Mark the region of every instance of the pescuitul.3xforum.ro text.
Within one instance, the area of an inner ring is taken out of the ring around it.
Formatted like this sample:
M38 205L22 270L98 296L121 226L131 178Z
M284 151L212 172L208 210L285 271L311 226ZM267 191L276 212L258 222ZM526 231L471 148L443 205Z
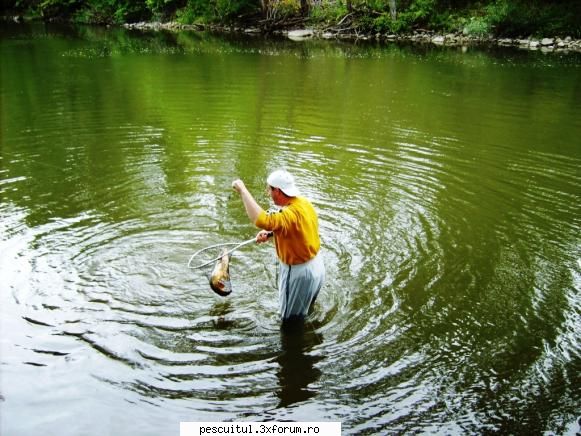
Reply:
M256 434L295 434L314 435L319 434L320 430L319 426L301 426L291 423L286 424L282 423L262 423L258 424L255 423L251 424L229 424L205 426L199 426L199 435L210 434L229 434L233 435Z

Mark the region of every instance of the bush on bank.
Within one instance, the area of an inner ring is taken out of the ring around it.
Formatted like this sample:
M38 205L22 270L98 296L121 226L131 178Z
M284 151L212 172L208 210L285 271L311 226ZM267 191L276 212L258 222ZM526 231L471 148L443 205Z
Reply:
M577 0L84 0L1 0L2 15L84 23L119 24L141 21L175 21L185 24L205 23L246 25L266 28L287 27L299 24L324 27L349 28L356 31L371 33L376 32L399 34L412 32L419 29L440 32L459 32L473 36L505 36L509 37L541 35L581 37L581 1Z

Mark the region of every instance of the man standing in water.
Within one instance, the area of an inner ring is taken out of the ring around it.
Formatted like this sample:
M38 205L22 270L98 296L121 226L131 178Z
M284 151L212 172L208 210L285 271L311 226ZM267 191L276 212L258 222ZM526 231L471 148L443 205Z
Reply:
M284 170L276 170L267 177L268 191L274 203L283 209L273 213L267 213L257 202L241 180L235 180L231 185L240 195L250 220L258 227L262 229L256 236L256 242L261 243L265 242L273 231L277 256L280 260L278 285L280 313L283 321L298 320L304 319L322 287L325 277L324 262L319 254L320 242L318 230L318 217L310 201L301 196L292 175Z

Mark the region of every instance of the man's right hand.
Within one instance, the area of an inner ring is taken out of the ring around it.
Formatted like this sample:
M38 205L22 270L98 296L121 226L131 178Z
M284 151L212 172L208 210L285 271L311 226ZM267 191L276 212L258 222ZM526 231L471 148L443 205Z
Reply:
M264 230L260 230L256 236L256 242L259 243L263 243L267 241L270 236L272 236L272 232Z
M238 179L232 182L232 188L239 193L240 193L245 189L245 185L243 181L239 179Z

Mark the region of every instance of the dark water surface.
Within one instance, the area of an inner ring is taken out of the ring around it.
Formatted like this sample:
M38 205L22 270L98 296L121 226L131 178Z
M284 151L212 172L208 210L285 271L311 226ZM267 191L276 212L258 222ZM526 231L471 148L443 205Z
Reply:
M441 433L576 434L581 413L581 60L579 55L460 49L223 38L199 33L133 33L121 30L4 25L1 31L0 242L0 434L7 435L179 434L179 421L259 420L342 421L344 434ZM264 180L269 171L287 166L319 211L328 279L304 331L282 332L278 322L273 247L247 246L232 259L233 294L225 299L211 293L204 273L187 268L190 254L209 244L246 240L255 234L229 184L240 176L267 207Z

